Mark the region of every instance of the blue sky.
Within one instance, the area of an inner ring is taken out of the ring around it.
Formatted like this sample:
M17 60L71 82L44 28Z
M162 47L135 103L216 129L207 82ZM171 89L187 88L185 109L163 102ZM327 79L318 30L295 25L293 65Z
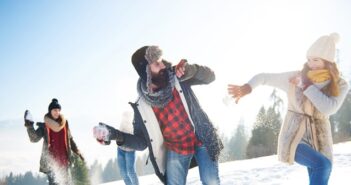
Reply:
M108 158L115 155L110 148L106 150L111 154L97 155L93 153L99 147L92 139L91 128L100 121L112 123L117 126L123 112L130 109L127 102L136 100L136 87L137 74L131 65L130 58L133 52L141 46L155 44L164 49L164 57L175 64L182 58L187 58L189 62L210 66L216 73L217 79L213 84L194 88L202 105L220 131L232 133L241 118L249 123L253 121L260 106L269 103L269 95L272 89L267 87L257 88L250 97L242 99L239 105L224 105L222 100L225 96L228 83L243 84L253 75L260 72L278 72L300 69L305 60L305 54L308 48L319 36L335 32L341 34L341 41L338 46L341 52L341 70L349 75L351 66L351 27L349 23L351 16L351 1L343 0L314 0L304 1L272 0L262 1L258 0L244 1L163 1L159 0L143 1L84 0L80 1L2 0L0 6L0 120L21 120L25 110L30 108L36 121L41 121L52 98L57 97L63 107L62 111L70 121L73 132L87 157L90 161L97 157ZM6 159L11 160L11 155L20 151L2 143L0 147L13 151L6 154ZM20 143L28 147L32 146L24 135ZM38 151L33 151L31 155L38 157L40 147L36 145ZM21 127L20 133L25 135L25 130ZM14 129L8 126L4 132ZM14 170L9 165L8 170ZM25 162L26 156L22 156Z
M111 2L102 4L97 1L88 3L78 2L69 3L41 1L8 1L7 4L2 1L1 20L1 49L1 84L5 86L1 94L1 112L0 119L11 119L18 115L17 110L22 109L26 106L35 108L37 104L47 105L53 96L61 99L68 98L72 95L78 98L77 95L90 97L88 93L99 91L99 85L90 87L89 83L94 83L94 79L99 78L104 80L114 78L109 76L113 73L122 73L126 70L118 70L128 67L128 58L118 62L117 56L121 49L125 47L127 37L125 27L127 20L122 17L134 17L124 11L129 9L127 5L118 5ZM112 64L107 60L117 59ZM115 65L111 68L104 69L108 65ZM89 102L89 98L84 101L82 97L81 102ZM114 48L107 46L113 44ZM103 14L100 12L109 12Z
M306 40L311 41L323 34L338 31L350 41L349 28L347 21L350 16L347 10L351 3L347 1L322 1L317 5L316 1L304 1L292 3L277 1L267 1L263 3L256 1L248 1L244 3L237 1L224 1L220 2L202 1L189 2L185 1L171 2L154 1L150 2L90 1L37 1L2 1L0 8L1 29L0 40L0 81L1 87L0 96L0 120L14 119L20 116L25 108L29 108L41 114L45 111L52 97L56 97L71 111L82 113L98 107L97 111L104 107L111 110L112 102L126 100L113 98L125 91L133 92L136 76L130 63L130 56L135 49L147 44L157 44L165 49L165 55L175 63L181 58L190 58L213 67L233 65L235 69L247 69L247 62L262 63L254 60L269 58L280 48L291 48L290 45ZM310 44L306 44L297 52L296 56L302 56ZM282 44L278 49L275 43L272 48L264 48L268 41ZM281 38L288 41L297 40L293 43L280 43ZM261 58L250 59L251 55L262 56ZM278 65L271 72L282 68ZM296 53L287 49L284 53ZM274 66L279 58L272 60ZM222 71L217 72L221 75L227 71ZM113 112L108 110L104 116ZM220 58L226 56L225 61ZM285 58L293 57L281 56ZM231 79L235 79L235 74Z

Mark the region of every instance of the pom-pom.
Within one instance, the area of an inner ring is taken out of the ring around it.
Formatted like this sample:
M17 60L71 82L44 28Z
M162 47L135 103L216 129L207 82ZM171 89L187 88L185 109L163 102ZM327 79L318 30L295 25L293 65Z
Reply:
M334 43L338 43L340 39L340 35L338 33L334 32L335 33L331 33L329 36L332 40L333 38Z

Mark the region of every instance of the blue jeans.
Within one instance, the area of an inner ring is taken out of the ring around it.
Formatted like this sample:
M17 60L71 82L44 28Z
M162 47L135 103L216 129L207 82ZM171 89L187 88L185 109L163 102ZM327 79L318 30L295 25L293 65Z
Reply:
M306 144L299 144L296 150L295 159L296 162L302 165L307 167L310 183L310 185L327 185L331 173L332 167L332 165L329 159L319 152L315 150Z
M192 154L186 155L182 155L172 151L168 150L167 155L166 173L167 179L167 185L186 185L186 179L191 160L194 155ZM195 158L199 167L200 178L203 185L219 185L220 183L219 175L218 170L218 161L212 161L205 147L201 146L202 147L196 147L195 152Z
M119 170L122 177L126 185L139 185L138 179L135 168L135 151L125 151L119 148L118 147L117 157Z

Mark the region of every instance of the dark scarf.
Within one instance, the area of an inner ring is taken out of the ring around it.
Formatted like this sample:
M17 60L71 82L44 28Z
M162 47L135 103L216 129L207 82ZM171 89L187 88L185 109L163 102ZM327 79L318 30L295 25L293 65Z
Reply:
M166 87L155 92L151 92L148 89L146 82L142 80L139 78L137 85L137 90L140 97L145 100L146 103L153 107L157 107L161 108L168 104L173 98L173 96L172 92L175 85L175 76L173 71L169 70L167 70L167 72L169 77L169 81Z

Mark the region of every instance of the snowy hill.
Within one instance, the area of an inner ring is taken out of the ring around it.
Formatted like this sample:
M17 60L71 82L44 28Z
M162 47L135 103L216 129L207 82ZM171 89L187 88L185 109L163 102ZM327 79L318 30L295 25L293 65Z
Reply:
M220 164L220 177L222 185L285 185L308 184L307 169L297 164L290 166L284 164L277 161L277 156L267 156L269 157L264 157L247 160L229 162ZM338 185L349 184L351 171L351 142L348 142L334 145L334 163L333 169L329 183L331 185ZM198 169L194 168L189 171L187 180L187 184L192 185L197 185L201 184L199 178ZM160 185L162 184L155 175L148 175L146 176L139 177L139 181L144 185ZM102 185L120 185L124 184L123 181L118 181L114 182L106 183Z

